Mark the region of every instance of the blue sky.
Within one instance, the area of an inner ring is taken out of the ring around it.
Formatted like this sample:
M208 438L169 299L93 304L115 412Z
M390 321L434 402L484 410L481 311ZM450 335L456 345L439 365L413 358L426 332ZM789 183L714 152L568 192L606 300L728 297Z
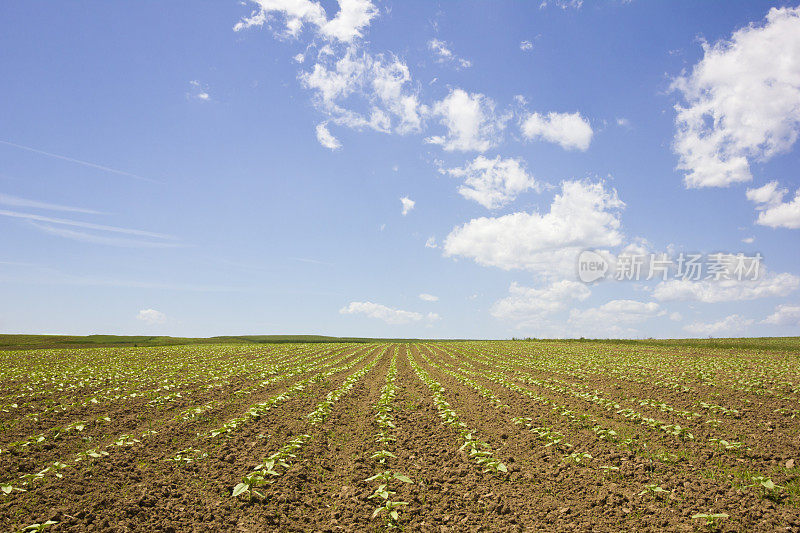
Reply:
M0 333L97 333L192 335L307 333L344 335L497 338L528 336L645 337L796 335L800 329L800 149L800 10L786 2L496 2L486 3L277 0L237 2L4 2L0 8L0 231ZM731 258L760 256L758 279L681 278L677 260L691 253ZM586 284L578 276L578 255L589 249L608 265L606 278ZM616 280L616 274L632 257L643 260L640 280ZM653 259L673 262L662 278L644 279Z

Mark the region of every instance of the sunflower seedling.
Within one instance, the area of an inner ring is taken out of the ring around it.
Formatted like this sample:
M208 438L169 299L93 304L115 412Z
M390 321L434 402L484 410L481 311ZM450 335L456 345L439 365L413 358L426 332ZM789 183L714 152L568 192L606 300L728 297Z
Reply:
M751 488L755 487L760 490L764 498L774 501L780 501L785 496L783 493L784 487L777 485L770 479L763 476L756 476L752 478L753 484L747 486L747 488Z
M246 492L248 496L248 500L251 500L253 495L263 498L265 496L261 492L254 490L253 487L269 483L269 481L259 474L253 473L243 477L241 482L234 487L232 497L237 497Z
M393 479L396 479L402 482L407 483L414 483L411 479L404 475L400 473L389 470L387 470L364 480L368 482L380 480L387 482Z
M660 498L664 495L670 493L671 491L666 490L659 486L655 484L647 484L643 490L639 493L639 497L649 493L653 494L656 498Z
M396 456L390 452L386 450L382 450L372 454L371 458L377 460L380 464L384 464L388 458L396 458Z
M26 527L21 530L22 532L37 531L41 531L50 526L59 523L53 520L49 520L42 523L38 523L32 524Z
M399 514L396 508L408 505L407 502L397 502L386 500L384 504L374 510L372 517L374 518L385 512L387 513L386 518L386 525L387 529L391 529L400 528L399 521Z
M4 484L0 485L0 491L1 491L5 494L9 494L13 491L25 492L26 490L27 489L22 489L18 487L14 487L10 484Z
M692 515L691 519L701 519L705 520L704 524L706 528L714 530L719 528L719 522L730 517L727 513L699 513Z
M593 458L589 453L583 452L574 452L564 456L564 459L568 461L572 461L578 464L589 461Z

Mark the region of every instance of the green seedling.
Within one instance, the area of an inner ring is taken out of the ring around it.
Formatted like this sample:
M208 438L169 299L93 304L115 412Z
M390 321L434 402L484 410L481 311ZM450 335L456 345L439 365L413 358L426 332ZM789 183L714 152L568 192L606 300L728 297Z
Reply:
M399 520L399 514L397 508L408 505L408 502L399 502L386 500L383 505L375 509L372 515L373 519L377 517L382 513L386 512L386 525L387 529L400 529Z
M619 436L617 432L600 426L593 426L593 431L600 439L605 440L609 442L616 442L619 440Z
M99 459L105 456L109 456L109 453L103 450L90 449L86 451L76 454L75 462L77 462L87 458L91 460L94 459Z
M752 478L753 484L745 486L750 489L754 487L760 490L764 498L774 501L780 501L784 496L784 487L777 485L770 479L760 475Z
M389 490L387 484L380 484L375 490L373 494L368 497L370 499L379 498L387 500L397 492Z
M386 432L376 433L376 441L384 445L390 442L393 442L397 440L396 437Z
M407 483L413 483L413 481L408 477L400 473L391 470L387 470L364 480L367 482L370 482L380 480L387 482L393 479L396 479L402 482Z
M704 525L706 528L714 530L719 528L719 522L730 517L727 513L699 513L692 515L691 519L700 519L705 520Z
M254 495L262 498L265 496L261 492L254 490L254 487L266 484L271 482L259 474L254 473L243 477L241 482L234 487L232 494L233 497L237 497L242 494L247 493L249 501Z
M167 461L172 461L176 463L183 463L188 464L193 462L204 458L208 456L208 454L197 449L193 448L188 448L177 452L175 457L164 460Z
M649 493L654 495L655 497L660 498L664 495L669 494L671 491L666 490L659 486L655 484L647 484L643 490L639 493L639 497Z
M709 441L722 447L726 450L737 450L742 448L743 444L742 442L729 442L729 441L717 438L710 438Z
M583 452L574 452L564 456L564 460L575 462L576 464L580 464L584 462L587 462L593 458L589 453Z
M384 464L388 458L396 458L396 456L390 452L385 450L381 450L372 454L371 458L377 460L380 464Z
M118 446L131 446L135 444L140 442L140 440L133 437L132 435L125 434L119 436L115 441L114 439L113 445Z
M0 491L5 494L9 494L13 491L25 492L27 490L17 487L15 487L10 484L3 484L1 485L0 486Z
M41 531L50 526L59 523L53 520L49 520L43 523L37 523L27 526L20 531L24 532L37 531Z

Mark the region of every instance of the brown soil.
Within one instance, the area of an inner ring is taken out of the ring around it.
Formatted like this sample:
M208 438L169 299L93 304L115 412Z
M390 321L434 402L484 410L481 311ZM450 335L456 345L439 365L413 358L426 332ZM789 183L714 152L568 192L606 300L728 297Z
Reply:
M263 361L249 365L260 353L220 355L214 362L231 371L214 389L197 380L180 383L181 398L162 404L150 403L151 396L106 401L26 420L19 412L0 416L0 482L18 485L19 476L38 472L56 460L70 465L60 478L48 476L8 495L0 494L0 531L17 531L35 522L55 521L48 531L383 531L383 518L371 518L379 500L369 498L378 484L365 479L388 468L406 474L414 483L395 483L393 500L407 503L399 509L399 524L408 531L704 531L703 520L691 518L696 513L727 513L714 525L723 531L800 531L800 509L795 495L800 464L800 418L782 418L770 428L763 423L777 409L791 404L786 395L755 395L747 391L692 385L720 405L740 406L741 414L712 431L700 419L688 424L698 437L686 442L633 422L586 400L512 379L517 386L625 435L635 435L635 447L601 440L589 425L576 423L549 405L488 379L490 355L465 346L385 344L309 348L305 360L346 357L336 366L358 361L354 366L313 384L225 436L209 437L207 432L316 373L317 369L262 386L264 369L285 360L287 346L264 348ZM579 378L556 372L538 372L520 363L512 367L541 379L552 379L597 391L606 398L656 398L679 409L698 410L691 394L596 374ZM508 473L486 474L460 447L464 439L441 420L429 389L410 366L409 356L445 388L444 395L461 420L507 467ZM305 434L312 436L281 475L260 489L262 497L230 496L234 485L291 438ZM397 394L393 402L395 442L382 446L376 440L375 410L393 353L397 355ZM91 420L108 415L112 422L88 424L85 431L21 448L6 444L76 420ZM306 416L349 376L377 358L377 363L335 403L323 423L311 424ZM779 498L767 499L759 489L743 487L737 474L748 471L765 473L785 489ZM571 446L548 446L515 420L524 417L560 432ZM750 452L725 453L708 443L708 436L717 433L746 438ZM103 387L76 393L52 391L51 401L72 405ZM673 414L637 405L641 413L676 425L688 422ZM75 463L74 454L89 448L107 450L109 455ZM129 446L108 445L122 434L137 436L150 430L156 431ZM503 405L497 406L458 376L465 376L495 395ZM179 450L200 450L193 462L172 462ZM179 416L185 409L212 405L201 415L186 421ZM395 456L381 466L370 456L383 447ZM567 457L572 452L588 453L592 458L576 464ZM658 460L656 450L674 453L676 460ZM652 493L645 486L657 486L668 492ZM28 411L43 410L35 402ZM252 394L234 394L252 387ZM16 392L24 382L10 384ZM11 391L0 403L10 403Z

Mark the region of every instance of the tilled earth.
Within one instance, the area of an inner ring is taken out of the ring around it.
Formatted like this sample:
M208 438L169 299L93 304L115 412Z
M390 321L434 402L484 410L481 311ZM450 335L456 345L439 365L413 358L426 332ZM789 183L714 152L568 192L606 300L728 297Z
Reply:
M609 371L583 363L578 370L552 363L580 345L566 347L563 355L548 345L488 342L315 346L299 349L297 357L320 365L284 378L278 371L265 383L261 365L253 370L247 361L262 357L266 363L292 366L287 347L227 356L189 358L187 365L212 365L225 375L212 386L189 379L161 392L90 401L100 384L44 392L37 416L23 416L21 408L4 408L0 414L0 480L12 488L9 494L0 493L0 529L9 532L52 521L45 531L385 531L387 514L372 515L383 499L374 496L377 483L366 479L385 470L404 473L413 483L389 483L399 503L397 524L408 531L800 531L800 512L797 494L800 457L800 419L786 414L797 408L799 393L733 386L742 382L720 371L714 384L707 377L691 379L681 369L703 360L704 354L662 351L651 355L628 345L606 357ZM412 367L412 361L444 387L444 397L463 425L504 465L503 471L488 472L461 448L465 440L456 427L444 423L431 390ZM311 435L286 466L254 495L232 496L233 487L291 438ZM392 441L380 445L375 413L392 359L396 367ZM260 403L286 392L293 384L328 369L334 371L229 431L213 437L211 431ZM324 420L313 424L307 416L351 375L374 360L374 366L333 404ZM20 405L24 381L14 377L0 406ZM54 438L53 428L86 419L86 427ZM558 442L541 438L532 428L547 428L561 436ZM371 456L382 448L392 454L382 465ZM2 370L12 369L15 352L5 352ZM158 375L158 364L144 365L141 376ZM23 445L18 442L40 433L44 440ZM62 361L70 358L66 350L52 350ZM109 377L102 390L114 390L115 378ZM754 354L752 358L783 357L787 354ZM65 409L42 410L41 405L65 405ZM661 426L685 428L675 436ZM738 367L744 376L758 364ZM183 414L198 407L202 411L187 419ZM640 418L624 415L626 407L640 414ZM770 490L759 481L768 479L777 487ZM40 480L29 479L50 466ZM100 453L74 458L89 449ZM666 375L683 384L674 388ZM693 517L698 514L721 515L715 518ZM716 352L706 357L734 357Z

